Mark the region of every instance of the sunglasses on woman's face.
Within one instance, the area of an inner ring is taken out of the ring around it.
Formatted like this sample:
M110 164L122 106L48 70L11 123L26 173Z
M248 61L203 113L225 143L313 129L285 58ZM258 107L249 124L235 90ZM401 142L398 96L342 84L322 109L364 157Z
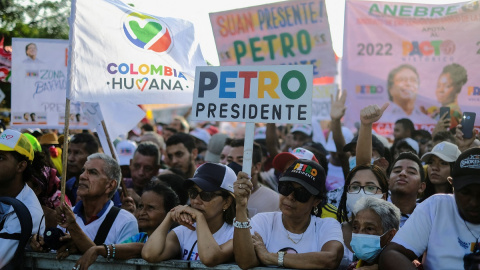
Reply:
M190 199L194 199L199 195L200 195L200 199L205 202L207 202L211 201L214 197L223 195L221 193L211 192L201 191L201 192L197 190L198 189L191 187L193 188L188 189L187 192Z
M300 203L304 203L308 201L312 195L308 190L303 187L301 187L295 188L291 183L287 182L279 182L278 187L278 191L281 195L285 196L289 196L293 191L294 195L294 199Z

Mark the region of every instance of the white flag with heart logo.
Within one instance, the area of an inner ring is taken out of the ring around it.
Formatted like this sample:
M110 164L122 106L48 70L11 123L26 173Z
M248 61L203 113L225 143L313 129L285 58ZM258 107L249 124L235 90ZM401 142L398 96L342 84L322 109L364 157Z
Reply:
M70 40L71 52L69 65L70 85L67 97L74 101L97 102L129 102L137 104L173 103L180 104L191 104L192 100L195 70L196 66L202 66L206 65L197 39L195 35L193 24L185 20L157 16L138 11L132 7L118 0L72 0ZM149 0L154 5L158 5L157 1Z

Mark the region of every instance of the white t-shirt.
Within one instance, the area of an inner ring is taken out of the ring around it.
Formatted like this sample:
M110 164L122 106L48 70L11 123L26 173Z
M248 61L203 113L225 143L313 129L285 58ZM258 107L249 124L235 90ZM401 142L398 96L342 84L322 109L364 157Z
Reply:
M418 256L427 251L423 258L423 263L424 269L463 269L464 265L463 258L466 254L470 254L475 240L465 224L464 220L460 217L453 194L438 194L432 196L419 204L401 229L397 233L392 241L403 246L412 251ZM475 236L480 235L480 224L466 223Z
M197 232L191 230L184 226L179 226L173 229L178 239L182 253L182 260L200 260L198 251L197 236ZM213 237L220 246L233 238L234 227L224 222L223 226L219 230L213 234ZM193 226L196 227L196 224Z
M254 216L251 221L251 233L258 232L263 239L267 249L270 252L286 251L288 253L297 253L320 252L324 244L330 241L335 240L343 244L343 237L340 223L336 220L332 218L320 218L312 216L309 226L303 234L295 234L287 231L283 225L281 212L271 212L269 213L260 213ZM296 242L296 244L288 238L288 236Z
M33 190L26 184L21 191L16 197L16 199L22 202L28 209L32 218L32 230L31 235L36 234L40 231L42 234L45 230L45 222L42 218L43 214L43 210ZM0 223L5 217L4 227L0 232L10 234L17 233L21 233L21 229L20 222L12 206L0 204ZM19 242L18 240L0 238L0 270L11 261L18 246Z
M132 236L138 234L138 223L135 217L129 212L123 209L121 209L111 227L105 240L105 244L117 244L122 242L128 239ZM87 224L85 224L82 218L75 213L76 222L82 230L93 242L101 225L105 219L108 213L113 206L113 201L110 200L108 203L108 207L101 217ZM65 231L65 228L58 227L60 228Z
M271 189L266 187L259 184L260 187L253 193L251 195L248 201L248 206L247 206L249 213L250 218L258 213L269 212L279 211L279 194Z

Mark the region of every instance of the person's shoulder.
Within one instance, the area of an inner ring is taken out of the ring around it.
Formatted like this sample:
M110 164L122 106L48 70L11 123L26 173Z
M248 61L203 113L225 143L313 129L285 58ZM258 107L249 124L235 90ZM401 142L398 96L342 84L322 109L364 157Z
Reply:
M255 216L251 218L256 220L261 219L271 219L275 217L277 215L281 215L281 212L263 212L255 215Z
M40 209L43 215L43 209L42 211L41 205L36 195L32 189L27 185L25 185L21 192L17 195L16 199L22 202L29 210L36 209Z
M435 194L429 197L419 204L419 206L426 205L422 207L426 207L430 208L434 206L440 206L443 204L448 204L455 203L455 200L453 194Z
M120 219L126 222L133 221L137 222L136 218L135 217L132 213L129 212L124 209L120 209L118 216Z

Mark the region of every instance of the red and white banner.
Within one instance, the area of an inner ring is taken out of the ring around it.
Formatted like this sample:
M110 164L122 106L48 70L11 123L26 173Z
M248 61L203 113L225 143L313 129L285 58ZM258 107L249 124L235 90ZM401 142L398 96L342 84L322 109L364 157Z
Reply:
M379 134L388 135L393 132L393 123L400 118L410 118L418 128L431 130L439 117L439 109L443 106L450 107L453 123L460 121L463 112L477 112L476 126L480 126L480 77L477 73L480 69L480 37L472 33L480 33L480 9L478 1L443 5L348 0L346 4L344 50L342 69L343 88L348 90L346 121L350 127L359 121L359 111L368 104L382 104L388 100L391 104L374 128Z

